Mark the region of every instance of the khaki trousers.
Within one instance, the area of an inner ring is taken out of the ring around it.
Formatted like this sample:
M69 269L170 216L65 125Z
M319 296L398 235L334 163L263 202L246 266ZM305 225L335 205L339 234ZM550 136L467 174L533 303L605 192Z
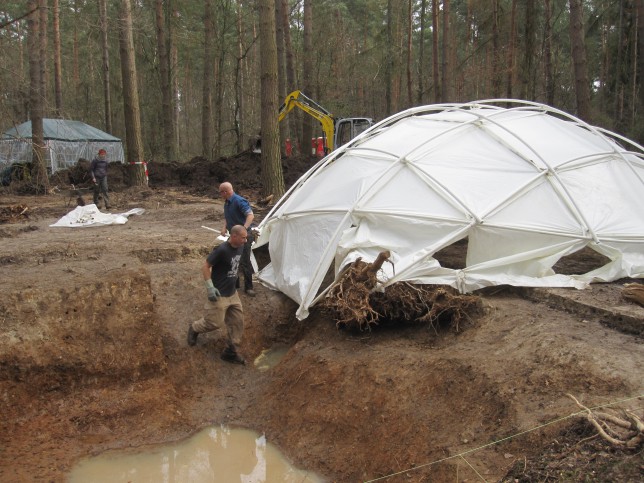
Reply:
M238 294L236 291L231 297L221 297L215 302L206 301L204 308L205 310L204 317L192 323L192 327L195 332L200 333L208 332L221 329L225 326L227 330L228 345L234 348L238 347L241 343L243 334L244 326L243 308Z

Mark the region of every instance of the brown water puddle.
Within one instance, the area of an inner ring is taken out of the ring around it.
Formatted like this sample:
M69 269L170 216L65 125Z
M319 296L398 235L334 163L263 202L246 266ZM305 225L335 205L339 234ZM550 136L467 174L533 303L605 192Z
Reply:
M232 429L222 426L204 429L188 439L171 445L157 446L135 452L111 452L81 461L72 471L69 476L69 483L128 483L156 482L175 483L211 483L215 481L247 483L279 482L290 483L320 483L325 481L315 474L292 467L284 458L277 448L266 442L266 438L246 429Z

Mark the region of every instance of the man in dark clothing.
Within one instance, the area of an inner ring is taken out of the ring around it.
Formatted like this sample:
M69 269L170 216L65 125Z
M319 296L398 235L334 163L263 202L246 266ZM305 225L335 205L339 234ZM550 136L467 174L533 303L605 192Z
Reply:
M209 300L205 306L206 311L205 316L189 325L187 340L189 346L194 346L200 333L221 329L222 323L227 329L227 346L221 354L223 360L234 363L245 364L245 359L238 353L238 348L241 343L244 327L243 308L236 287L239 266L246 241L247 231L241 224L231 227L229 239L213 249L202 266L202 273Z
M94 189L93 200L95 205L99 208L99 195L102 194L105 204L105 209L110 209L110 205L108 193L107 175L108 167L107 154L105 149L100 149L98 152L98 156L91 161L90 168L90 172L94 185Z
M247 230L248 234L247 239L242 256L240 267L244 276L244 285L245 293L250 296L255 296L255 292L253 288L253 269L250 258L251 254L251 246L254 238L250 228L254 219L254 215L251 206L247 200L234 192L231 183L225 182L219 186L220 196L225 199L224 206L224 210L225 224L220 234L225 235L234 225L242 225Z

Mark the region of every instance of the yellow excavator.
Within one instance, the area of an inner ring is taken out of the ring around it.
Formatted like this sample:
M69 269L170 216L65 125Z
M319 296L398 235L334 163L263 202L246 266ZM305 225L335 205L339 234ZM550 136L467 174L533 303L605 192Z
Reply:
M297 107L318 120L322 125L324 136L325 153L330 152L338 146L345 144L358 135L373 125L373 119L364 117L348 118L336 118L327 110L298 90L296 90L288 95L279 110L278 121L282 121L290 111Z

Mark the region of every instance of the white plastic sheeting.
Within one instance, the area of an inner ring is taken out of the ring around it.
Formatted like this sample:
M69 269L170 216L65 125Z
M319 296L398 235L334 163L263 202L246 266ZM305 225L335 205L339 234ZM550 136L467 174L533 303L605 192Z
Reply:
M91 204L83 206L78 206L73 210L61 218L55 223L50 225L50 227L57 227L78 228L102 226L113 225L119 225L127 223L129 216L134 215L141 215L146 211L142 208L134 208L124 213L116 214L104 213L99 210L95 204Z
M324 295L323 280L333 262L336 279L344 267L358 258L372 262L381 250L390 250L393 264L384 264L382 288L401 280L419 284L447 284L465 293L492 285L584 287L591 282L644 276L644 148L623 137L589 125L568 114L541 104L512 100L490 100L464 104L445 104L413 108L384 120L316 164L284 196L262 222L258 246L268 243L271 263L259 273L260 281L299 302L297 318L307 318L308 308ZM552 268L559 259L588 246L611 260L592 272L570 276L555 273ZM433 256L436 252L464 238L468 239L466 265L463 269L444 268Z

